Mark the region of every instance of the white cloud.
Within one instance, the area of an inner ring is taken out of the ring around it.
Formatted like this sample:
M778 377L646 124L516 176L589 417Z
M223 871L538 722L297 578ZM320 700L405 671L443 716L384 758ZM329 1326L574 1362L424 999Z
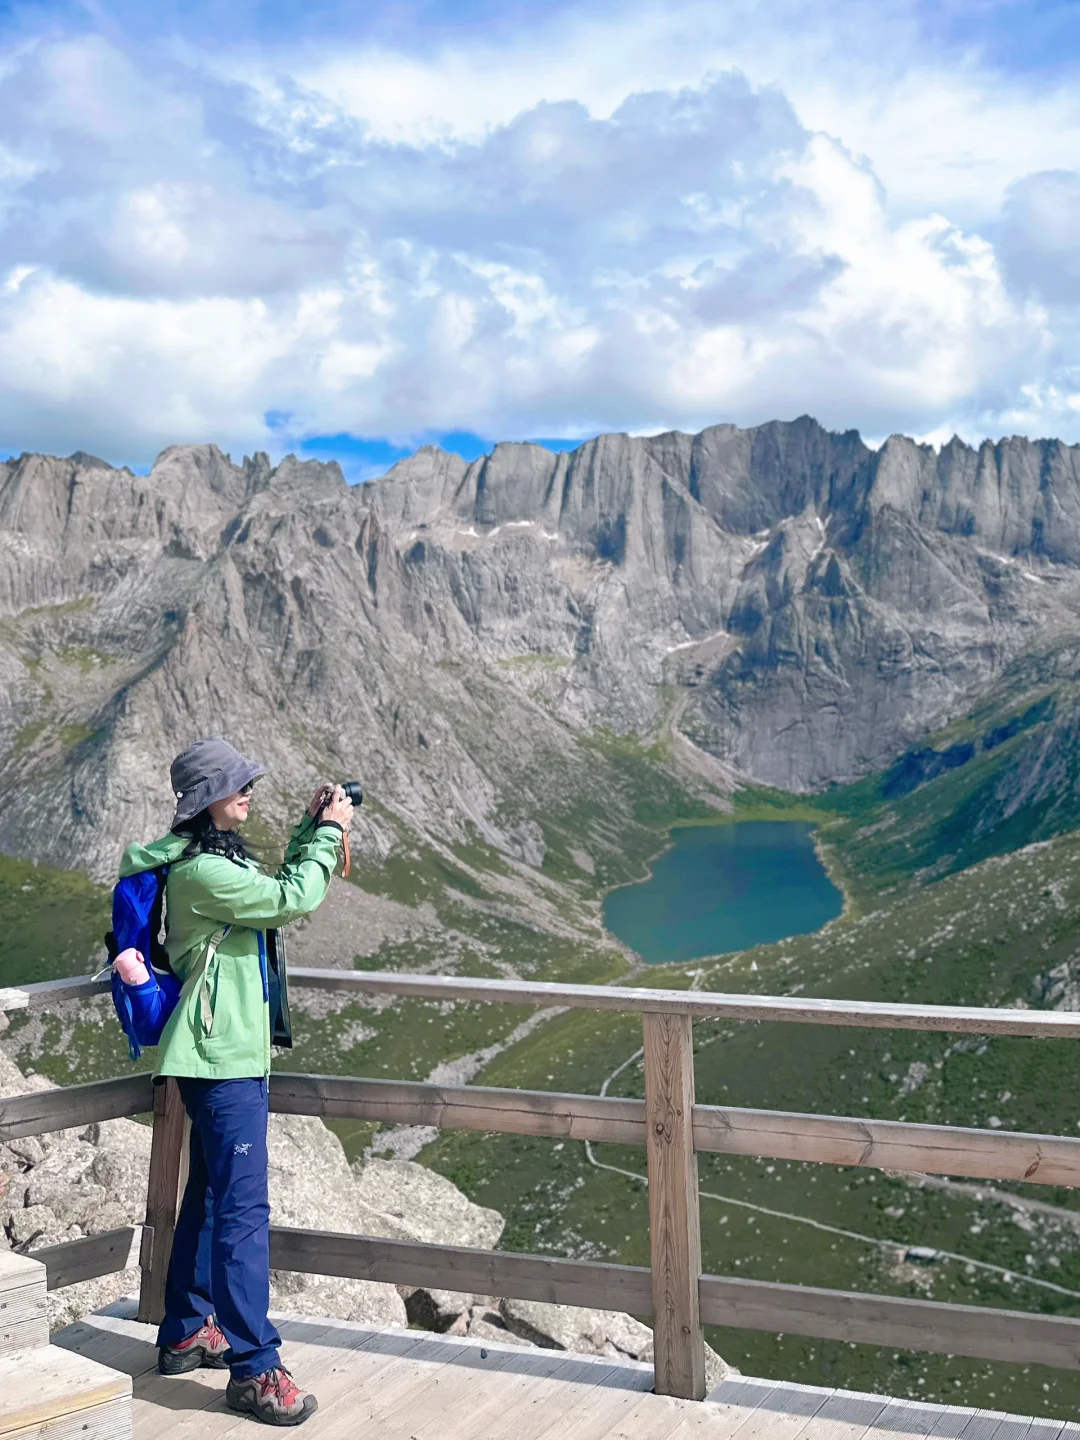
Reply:
M283 423L296 436L347 432L404 439L434 429L471 429L494 437L755 421L810 411L830 425L934 433L1036 425L1080 437L1080 351L1069 240L1077 182L1054 166L1079 130L1072 96L1047 90L1024 137L1020 81L992 87L973 62L953 75L904 65L905 29L886 53L868 33L843 56L822 22L789 0L767 37L741 0L732 6L627 13L617 28L582 17L552 23L540 44L447 51L431 60L376 51L247 59L122 52L99 38L40 40L0 68L0 441L15 448L92 449L140 462L163 443L211 438L236 449L279 445ZM1036 284L1051 250L1059 282Z
M712 74L736 68L757 85L777 86L788 97L809 129L824 131L871 160L895 208L912 213L940 207L963 224L995 212L1010 184L1034 170L1074 166L1080 150L1080 87L1075 69L1049 77L1004 72L974 54L959 55L930 43L909 5L872 0L773 0L767 8L752 0L674 0L669 5L633 4L600 18L584 10L562 12L537 33L456 45L422 56L366 46L348 47L334 54L300 54L291 70L303 85L365 123L374 136L413 143L449 137L474 139L544 100L578 99L597 116L608 117L634 92L697 85Z

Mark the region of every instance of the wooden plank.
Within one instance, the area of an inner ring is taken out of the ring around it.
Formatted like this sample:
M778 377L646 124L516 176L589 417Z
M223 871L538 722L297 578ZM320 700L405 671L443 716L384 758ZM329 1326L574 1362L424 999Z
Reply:
M271 1268L522 1299L624 1311L647 1316L652 1305L649 1272L643 1268L429 1244L272 1226L270 1232Z
M708 1440L742 1440L765 1400L775 1387L775 1382L733 1379L721 1386L726 1398L716 1401L709 1397L707 1404L698 1405L687 1402L677 1402L667 1417L658 1412L658 1397L651 1397L652 1404L641 1401L641 1413L628 1415L620 1425L620 1439L640 1436L642 1440L686 1440L699 1435Z
M6 1317L0 1325L0 1356L20 1351L32 1350L49 1343L49 1328L47 1315L42 1308L42 1314L30 1316L18 1320Z
M148 1264L144 1264L140 1294L139 1318L142 1322L159 1324L163 1316L165 1286L178 1210L185 1141L187 1135L186 1114L175 1079L169 1079L154 1088L154 1124L148 1184L146 1223L152 1231Z
M518 1350L522 1369L512 1378L504 1374L497 1386L486 1387L481 1405L470 1409L464 1428L472 1440L485 1436L514 1436L514 1440L537 1440L555 1430L562 1434L572 1433L575 1440L590 1440L595 1412L603 1409L602 1435L608 1434L612 1421L635 1404L635 1397L652 1388L652 1367L625 1365L562 1352ZM436 1420L416 1434L416 1440L440 1440L440 1431Z
M517 1440L538 1440L556 1424L564 1435L573 1435L576 1440L583 1440L590 1401L602 1407L609 1434L614 1438L614 1424L620 1414L632 1408L641 1392L636 1388L608 1385L609 1378L620 1368L615 1366L600 1367L584 1357L563 1355L564 1364L548 1375L538 1377L528 1372L511 1378L503 1374L493 1389L492 1401L474 1418L468 1405L458 1407L460 1430L472 1440L503 1440L510 1434ZM525 1351L522 1357L535 1362L535 1353ZM438 1431L432 1428L429 1440L437 1440Z
M0 1432L6 1440L132 1440L132 1399L127 1397L62 1416L14 1432Z
M695 1149L703 1151L835 1164L1072 1186L1080 1186L1080 1138L809 1114L696 1105L693 1124Z
M887 1398L883 1396L874 1396L838 1391L829 1397L816 1413L805 1422L798 1434L799 1440L858 1440L871 1432L875 1421L886 1408Z
M46 1274L44 1266L37 1258L6 1250L0 1250L0 1354L8 1354L18 1349L31 1348L48 1343L48 1327L45 1291Z
M1027 1435L1027 1440L1057 1440L1065 1425L1065 1421L1046 1419L1039 1417L1033 1417Z
M745 1407L729 1407L679 1402L679 1411L672 1417L673 1423L662 1427L641 1428L642 1440L684 1440L743 1440L751 1431L752 1425L762 1412L751 1399ZM774 1431L770 1425L763 1433L774 1440ZM783 1431L775 1440L782 1440Z
M966 1412L960 1412L950 1428L948 1410L943 1406L907 1399L892 1398L875 1422L874 1431L875 1436L884 1431L891 1436L908 1436L915 1440L927 1440L943 1424L954 1437L958 1436L966 1421L963 1417ZM1046 1440L1056 1440L1056 1433Z
M51 1290L136 1267L139 1263L145 1226L134 1226L93 1235L36 1250L33 1256L45 1265L47 1274L47 1288Z
M957 1440L969 1418L976 1413L975 1408L961 1407L944 1408L928 1432L928 1440Z
M710 1404L727 1405L753 1410L757 1408L777 1389L780 1383L776 1380L754 1377L748 1377L736 1373L726 1377L704 1397Z
M412 997L686 1015L696 1018L724 1018L987 1034L1040 1035L1080 1037L1080 1015L1068 1012L915 1005L793 996L784 997L662 990L646 988L517 981L397 973L296 968L289 975L297 987Z
M27 996L28 1007L33 1014L47 1011L59 1003L84 1000L99 996L108 996L111 992L111 977L107 974L100 979L87 976L64 978L32 983L16 988Z
M698 1151L1071 1186L1080 1186L1080 1138L787 1112L695 1105L693 1113L694 1145ZM276 1112L362 1120L645 1145L645 1110L643 1101L571 1094L284 1073L273 1075L269 1107Z
M640 1100L467 1086L443 1086L412 1082L360 1079L352 1077L276 1073L272 1076L269 1094L271 1112L381 1121L388 1124L422 1125L620 1143L645 1144L645 1106Z
M133 1074L123 1077L14 1096L0 1100L0 1140L5 1142L19 1137L83 1127L91 1123L149 1112L153 1107L153 1089L150 1075Z
M530 1380L549 1387L549 1400L558 1403L550 1376L537 1381L526 1369L535 1353L511 1346L487 1345L471 1340L445 1365L431 1363L410 1395L409 1404L389 1410L380 1403L377 1426L378 1440L419 1440L422 1432L433 1425L436 1437L459 1428L455 1422L460 1416L472 1440L480 1440L494 1430L500 1436L513 1435L515 1440L528 1440L528 1428L520 1409L523 1390ZM327 1440L345 1440L352 1434L350 1410L343 1411L327 1433ZM564 1353L543 1358L539 1364L565 1375L579 1358ZM438 1361L438 1342L427 1351L430 1362ZM490 1414L490 1398L497 1397L496 1415Z
M45 1346L34 1358L34 1363L28 1366L25 1353L0 1358L0 1436L7 1437L23 1433L38 1434L42 1427L63 1417L105 1406L116 1401L130 1401L132 1390L130 1377L116 1373L95 1362L57 1347Z
M718 1018L965 1033L1080 1038L1080 1013L1068 1012L897 1004L795 996L773 996L661 990L643 987L569 984L297 967L289 971L294 985L303 988L430 999L689 1015L695 1018ZM36 983L21 987L32 1011L46 1010L58 1002L108 994L108 982L77 978Z
M428 1342L412 1348L381 1376L377 1384L360 1388L349 1408L352 1434L377 1436L382 1435L381 1418L402 1410L407 1412L422 1394L468 1345L462 1341L451 1344L428 1337ZM396 1348L392 1332L383 1332L382 1344L388 1348Z
M157 1372L157 1349L153 1342L155 1332L149 1327L140 1327L142 1334L136 1336L100 1325L102 1316L97 1312L54 1333L51 1343L132 1376L137 1394L139 1387L139 1377L150 1372Z
M699 1309L698 1285L701 1272L697 1161L693 1146L694 1073L692 1023L689 1016L647 1014L643 1017L645 1090L655 1388L661 1394L699 1400L705 1396L704 1338Z
M45 1281L45 1275L40 1261L32 1256L0 1248L0 1306L2 1306L2 1297L9 1291L23 1292L27 1287L36 1287L43 1292Z
M697 1105L693 1113L695 1148L700 1151L1061 1185L1080 1186L1080 1138L784 1112ZM624 1143L645 1144L644 1103L636 1100L566 1094L309 1075L275 1074L271 1091L272 1111L354 1119Z
M1016 1440L1016 1431L1019 1427L1015 1423L1015 1419L1004 1412L991 1410L979 1409L968 1421L961 1432L961 1440L993 1440L1000 1435L1003 1440ZM1025 1419L1024 1430L1027 1423Z
M705 1323L985 1359L1080 1369L1080 1320L1020 1312L846 1292L706 1275L700 1282L701 1313Z

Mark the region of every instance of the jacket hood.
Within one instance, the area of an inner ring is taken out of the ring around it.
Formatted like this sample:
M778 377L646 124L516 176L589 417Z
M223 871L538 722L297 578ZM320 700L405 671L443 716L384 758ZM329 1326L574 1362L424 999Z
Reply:
M124 852L119 873L121 878L179 860L188 843L188 838L169 834L147 845L133 844Z

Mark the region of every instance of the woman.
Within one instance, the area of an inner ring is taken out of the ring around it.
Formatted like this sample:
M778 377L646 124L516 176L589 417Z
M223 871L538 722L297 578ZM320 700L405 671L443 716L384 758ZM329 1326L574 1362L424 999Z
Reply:
M267 771L218 738L199 741L174 760L171 773L177 804L170 835L150 846L131 846L124 858L121 875L168 864L166 952L184 989L161 1037L156 1081L175 1076L191 1125L189 1177L175 1233L158 1344L160 1372L174 1376L202 1366L232 1370L225 1397L231 1407L274 1425L299 1425L317 1409L316 1397L299 1389L281 1363L278 1334L269 1320L269 1209L267 1179L267 1079L270 1067L272 1019L281 1024L282 997L267 966L264 932L314 910L325 897L354 808L339 787L322 785L290 838L281 870L273 877L253 863L237 831L248 817L252 784Z

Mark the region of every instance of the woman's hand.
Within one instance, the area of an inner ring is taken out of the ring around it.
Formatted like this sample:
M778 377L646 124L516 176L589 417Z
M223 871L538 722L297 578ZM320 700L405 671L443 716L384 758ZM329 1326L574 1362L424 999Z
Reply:
M341 826L343 831L348 830L353 814L353 803L345 794L341 786L335 786L330 800L321 817L321 820L334 822Z
M320 811L328 804L334 793L335 789L334 785L328 783L319 787L307 810L308 817L318 820Z

